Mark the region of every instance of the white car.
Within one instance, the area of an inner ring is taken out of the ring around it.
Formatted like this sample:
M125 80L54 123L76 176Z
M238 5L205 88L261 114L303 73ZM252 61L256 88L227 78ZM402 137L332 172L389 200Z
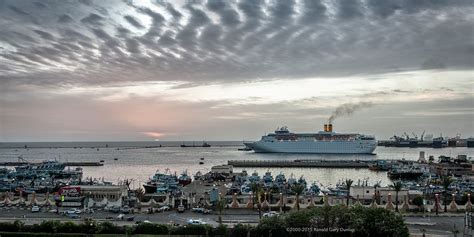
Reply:
M31 211L32 213L37 212L41 211L40 210L39 206L32 206Z
M202 213L204 212L204 208L196 207L197 208L192 208L192 210L193 212Z
M119 214L116 218L116 220L123 220L125 215L126 214Z
M70 209L64 212L67 214L81 214L81 210L80 210L76 208L71 208L73 209Z
M207 224L207 223L201 220L195 219L189 219L187 222L187 224L192 225L203 225Z
M270 211L270 212L265 213L264 212L263 217L270 217L279 216L279 213L274 211Z
M170 209L170 207L168 206L163 206L159 208L155 211L160 212L169 211Z

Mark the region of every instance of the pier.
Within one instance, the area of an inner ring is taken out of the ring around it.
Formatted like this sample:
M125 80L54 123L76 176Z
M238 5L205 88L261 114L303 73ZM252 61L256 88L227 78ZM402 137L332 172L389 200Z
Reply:
M235 167L303 167L301 168L308 167L331 168L368 168L372 161L354 160L229 160L227 165L231 165Z
M103 166L104 164L100 162L65 162L65 165L68 166ZM0 166L20 166L29 164L33 164L36 162L29 162L31 163L25 162L0 162Z

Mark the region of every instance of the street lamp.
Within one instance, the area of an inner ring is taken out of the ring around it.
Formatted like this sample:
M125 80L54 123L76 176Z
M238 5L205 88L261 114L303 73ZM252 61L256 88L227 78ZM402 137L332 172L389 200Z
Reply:
M470 200L471 193L469 193L467 194L468 198L468 201L470 205L470 212L472 212L472 208L471 199Z

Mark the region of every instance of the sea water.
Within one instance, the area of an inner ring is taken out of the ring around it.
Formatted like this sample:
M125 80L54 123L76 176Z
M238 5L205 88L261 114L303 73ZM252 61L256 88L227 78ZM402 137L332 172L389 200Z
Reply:
M251 151L239 151L238 148L243 148L242 142L209 142L212 147L200 147L203 142L187 142L183 144L190 146L194 143L195 147L179 147L184 142L66 142L56 143L52 142L30 143L0 143L0 162L11 161L17 161L19 156L29 161L55 160L72 162L83 161L97 162L104 160L104 166L90 167L83 167L85 177L103 178L107 181L116 183L127 178L134 180L132 186L139 187L145 182L158 170L162 173L166 171L180 175L183 171L187 171L189 175L193 175L198 171L205 173L209 171L212 166L226 164L228 160L283 160L306 159L340 159L355 160L395 159L418 160L420 151L425 151L426 160L431 154L437 159L439 155L456 156L463 153L469 157L474 156L474 149L463 147L435 149L431 148L411 148L377 147L373 155L329 155L307 154L283 154L255 153ZM332 186L349 178L354 180L354 184L368 180L369 185L380 181L383 186L391 184L386 172L377 172L366 169L326 168L255 168L249 167L245 168L249 175L255 171L261 176L267 171L271 172L274 177L282 171L288 179L292 173L295 178L303 176L309 184L315 182L323 186ZM233 172L241 172L242 168L235 167ZM204 164L200 165L201 160Z

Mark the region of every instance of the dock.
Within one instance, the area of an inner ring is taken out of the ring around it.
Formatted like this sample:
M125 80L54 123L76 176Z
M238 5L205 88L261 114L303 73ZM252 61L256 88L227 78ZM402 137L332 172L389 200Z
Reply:
M307 167L330 168L368 168L372 161L356 160L229 160L227 165L231 165L235 167L298 167L302 168Z
M65 162L66 166L103 166L104 164L100 162ZM20 166L30 164L35 164L35 162L29 162L31 163L25 162L0 162L0 166Z

